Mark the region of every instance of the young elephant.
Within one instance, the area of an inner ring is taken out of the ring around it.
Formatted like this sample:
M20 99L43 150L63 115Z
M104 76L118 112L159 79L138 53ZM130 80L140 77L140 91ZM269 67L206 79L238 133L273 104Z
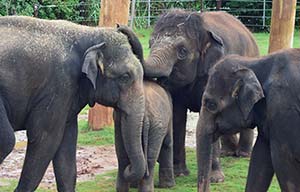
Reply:
M139 180L139 191L147 192L150 191L154 191L154 184L153 179L154 167L157 160L159 163L159 187L171 187L175 185L173 169L173 146L172 123L172 107L171 98L165 90L156 83L149 81L144 81L145 103L145 111L142 132L138 133L143 135L143 147L145 158L147 161L147 171L144 177ZM126 177L130 163L129 158L131 154L128 154L126 147L128 141L121 137L123 131L128 131L125 129L121 129L121 127L125 128L122 123L125 123L121 120L122 114L119 110L115 110L114 116L115 126L115 138L116 150L119 164L118 171L117 185L116 186L118 192L128 191L129 187L129 183L124 177Z
M252 153L247 181L246 190L248 192L261 191L259 192L267 191L275 171L282 191L299 191L300 187L300 139L299 141L300 131L299 127L300 123L300 102L299 98L300 92L300 49L288 49L257 59L251 59L239 56L229 56L221 61L211 70L207 85L202 100L202 109L200 113L197 130L197 154L202 154L198 156L198 164L201 169L198 170L198 183L199 191L208 191L209 185L208 174L210 165L211 145L220 135L236 133L238 127L258 127L258 136Z
M142 149L141 134L145 103L143 85L143 72L141 64L132 51L133 48L128 41L128 37L114 29L95 28L77 25L66 21L49 21L25 17L0 17L0 164L14 147L15 142L14 131L27 130L28 143L24 165L18 185L15 191L20 192L34 191L41 180L48 165L52 160L56 179L58 191L70 192L75 191L76 173L77 115L86 104L93 106L95 102L113 107L119 110L123 128L122 136L127 142L125 148L129 155L130 169L128 169L127 176L132 179L139 179L145 174L146 163Z

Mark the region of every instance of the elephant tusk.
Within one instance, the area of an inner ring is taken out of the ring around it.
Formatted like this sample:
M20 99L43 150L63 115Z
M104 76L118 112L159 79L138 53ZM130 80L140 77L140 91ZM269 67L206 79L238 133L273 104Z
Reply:
M104 73L104 64L102 62L98 62L98 66L100 67L100 71L103 76Z

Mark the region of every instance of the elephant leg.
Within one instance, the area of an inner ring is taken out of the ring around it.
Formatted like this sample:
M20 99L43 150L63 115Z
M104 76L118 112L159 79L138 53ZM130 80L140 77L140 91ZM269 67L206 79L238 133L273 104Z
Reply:
M17 187L15 191L18 192L31 192L35 190L38 186L50 162L53 158L62 140L63 135L66 121L66 112L62 110L58 111L62 105L61 104L57 105L53 104L46 110L38 110L32 111L27 120L26 124L28 141L26 154L24 163L20 179ZM36 108L40 109L46 106L42 106Z
M8 156L13 149L15 144L15 138L14 131L8 119L6 110L3 104L2 100L0 100L0 164L2 163L4 159Z
M189 175L189 171L186 165L186 161L185 142L186 128L187 112L187 108L180 103L175 97L173 100L173 138L174 142L173 146L174 162L174 172L175 176Z
M300 189L300 172L299 153L296 152L295 148L298 148L299 150L299 146L292 146L300 142L296 142L292 144L289 145L293 147L295 147L292 149L289 148L288 144L282 144L282 140L278 139L274 139L271 141L272 161L273 165L280 187L281 191L286 192L298 192ZM289 142L288 140L286 143Z
M115 109L113 115L114 115L115 133L115 145L116 153L118 161L118 172L116 184L116 191L119 192L128 192L129 190L129 182L127 182L124 178L124 171L126 167L126 166L130 164L124 145L121 130L121 119L119 113Z
M142 180L139 184L138 189L139 192L154 192L154 169L157 158L153 159L151 154L149 154L149 157L147 161L148 166L148 170L149 172Z
M223 182L225 177L221 167L220 160L220 140L218 140L213 144L212 161L212 168L210 174L210 182L212 183L216 183Z
M53 162L54 171L56 179L57 186L57 190L60 192L73 192L75 191L76 179L76 152L77 136L78 132L77 115L73 120L68 123L65 129L63 138L61 143L54 157Z
M221 136L221 144L222 146L221 151L221 155L224 156L234 156L236 153L236 151L238 147L238 138L236 134L232 134L234 135L225 135Z
M274 173L271 157L270 147L267 141L266 141L260 136L258 136L252 152L250 163L247 180L246 188L245 192L251 192L255 191L260 192L266 192L268 189L272 180Z
M166 188L172 187L175 186L174 172L173 167L173 140L172 125L172 121L169 126L169 130L163 142L160 152L158 161L159 163L159 187Z
M240 136L238 148L236 152L236 155L239 157L250 157L252 149L254 136L254 130L252 129L244 129L240 132Z

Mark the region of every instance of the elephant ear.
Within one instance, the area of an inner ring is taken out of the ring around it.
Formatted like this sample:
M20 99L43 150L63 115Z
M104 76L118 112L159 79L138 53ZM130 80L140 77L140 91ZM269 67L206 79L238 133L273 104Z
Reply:
M84 55L84 59L82 67L82 72L86 74L87 78L91 81L92 84L94 89L96 90L96 81L98 73L99 68L100 68L100 72L102 73L104 72L103 55L101 50L105 45L105 43L100 43L102 44L95 45L86 50L85 54Z
M253 71L249 69L245 68L241 69L240 69L234 73L237 73L240 78L236 81L231 92L231 96L236 99L240 109L242 113L245 120L247 120L249 114L256 103L263 98L264 98L264 95L262 87Z
M117 31L122 33L123 34L127 36L129 43L131 46L133 53L135 54L142 64L144 63L143 50L143 48L138 38L132 30L128 27L124 25L117 24Z
M218 45L224 47L224 44L222 38L216 34L212 31L208 31L208 34L213 41L215 41L215 43L220 44Z
M219 60L224 56L224 47L223 40L217 35L213 32L211 31L209 31L207 32L208 36L208 40L205 44L201 49L200 56L201 54L201 59L198 68L198 76L200 77L208 74L209 70Z

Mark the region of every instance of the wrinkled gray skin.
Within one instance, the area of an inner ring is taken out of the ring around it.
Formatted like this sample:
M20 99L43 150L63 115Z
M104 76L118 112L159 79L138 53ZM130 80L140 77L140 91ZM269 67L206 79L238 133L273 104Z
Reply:
M175 175L187 175L189 172L186 166L185 155L185 140L187 109L199 113L201 106L201 99L208 75L208 71L219 59L228 54L237 54L245 56L258 56L259 52L255 41L252 35L246 27L234 17L224 12L210 12L198 13L186 12L182 10L171 10L160 17L155 26L153 34L151 35L150 44L151 50L150 55L144 63L144 72L146 77L155 77L170 90L173 99L174 149L174 161ZM223 149L226 154L241 156L249 156L252 148L253 136L253 130L248 129L241 132L241 138L239 141L235 135L227 136L223 141ZM213 182L219 182L224 180L224 176L221 170L218 158L219 154L218 144L215 144L214 151L211 178Z
M267 191L275 171L282 192L283 191L295 192L300 190L300 143L299 138L300 132L299 127L300 121L299 112L300 104L299 100L300 80L300 49L287 49L256 59L251 59L246 57L236 56L229 56L215 65L211 71L205 91L202 100L202 106L197 128L197 144L198 164L200 168L198 172L198 192L209 191L209 174L211 150L211 145L220 135L235 133L247 127L258 127L258 136L251 157L249 170L247 179L246 192L252 192L256 191L263 192Z
M143 123L143 147L145 158L147 161L147 172L144 177L138 181L131 183L134 185L138 184L139 191L144 192L154 192L154 180L153 182L154 167L157 160L159 163L159 187L171 187L175 185L173 169L173 146L172 123L172 102L170 97L166 91L156 83L148 81L144 81L145 105L145 111ZM122 136L122 132L124 131L121 119L123 113L116 109L114 112L115 132L115 137L116 151L118 159L118 175L116 187L118 192L127 192L129 189L129 182L124 179L124 172L127 172L126 168L130 163L126 150L124 147L124 139Z
M92 106L97 102L101 104L114 107L120 112L122 125L123 132L124 146L128 155L130 169L125 176L129 181L141 178L146 172L146 163L142 148L141 137L145 103L143 87L143 72L141 64L134 54L126 36L114 29L95 28L77 25L66 21L49 21L36 19L28 17L0 17L0 137L0 164L12 150L15 144L14 131L23 130L27 131L28 142L25 160L16 192L32 192L37 188L51 160L52 161L56 178L58 191L70 192L75 191L76 173L77 115L86 104Z

